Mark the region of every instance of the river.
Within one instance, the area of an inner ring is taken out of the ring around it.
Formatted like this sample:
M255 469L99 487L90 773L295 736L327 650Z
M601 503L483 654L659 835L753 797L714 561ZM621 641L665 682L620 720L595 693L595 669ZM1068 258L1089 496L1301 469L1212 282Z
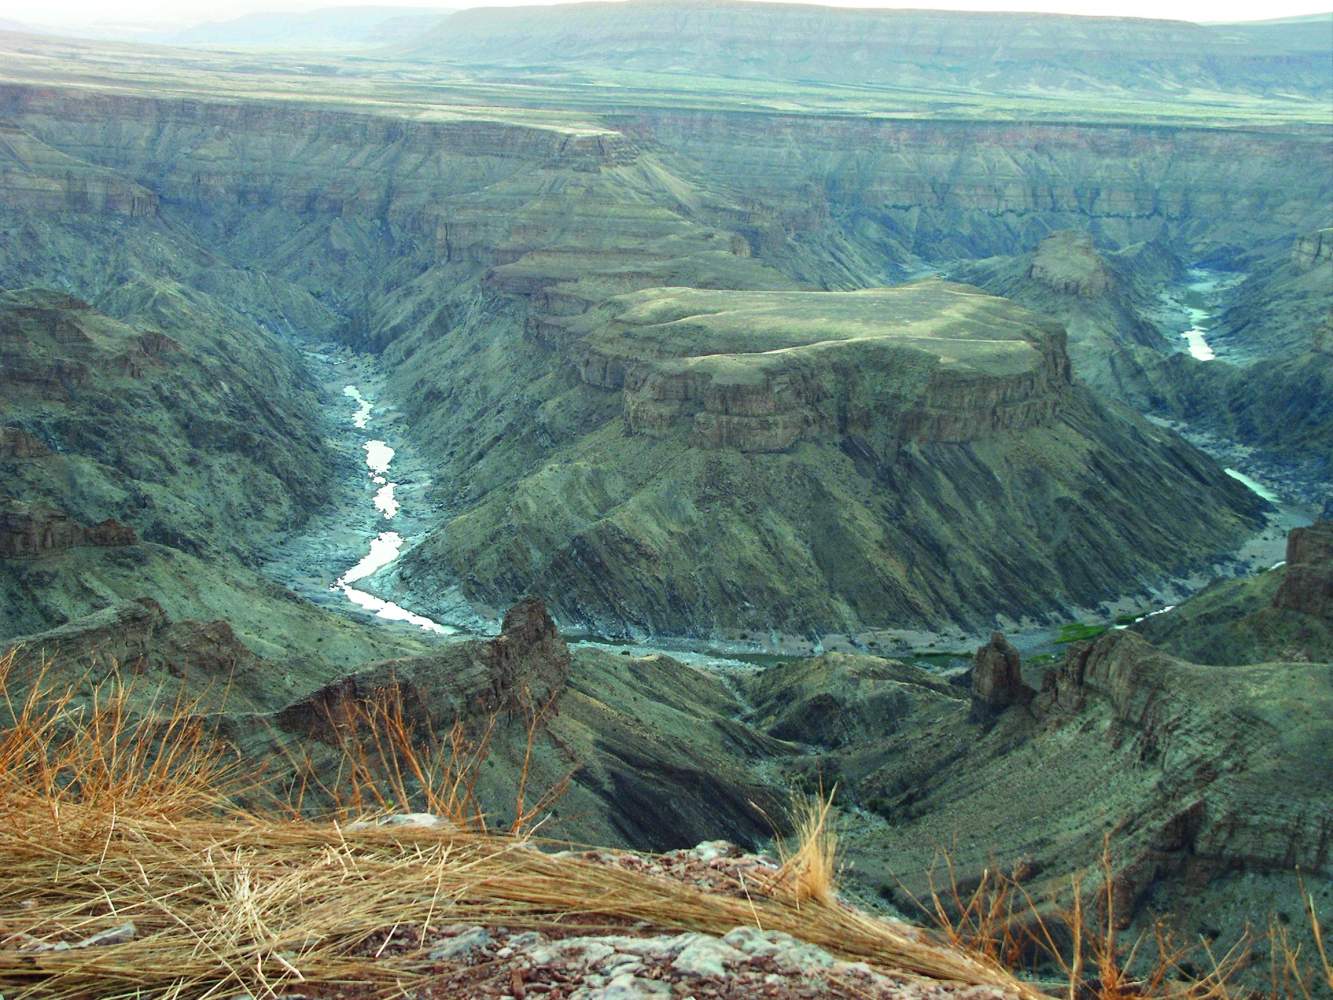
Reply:
M365 555L335 580L331 589L341 592L348 601L382 619L406 623L440 635L457 634L458 630L353 586L357 583L397 560L405 540L399 532L384 528L370 541ZM394 522L402 507L395 496L398 484L389 478L391 466L397 451L382 439L368 439L361 444L365 454L366 474L375 488L371 503L384 522ZM356 430L366 430L371 422L375 409L373 401L365 397L358 386L349 384L343 387L343 394L355 408L348 418Z
M269 573L309 599L326 607L437 638L494 635L500 622L471 617L463 621L440 621L372 592L368 579L391 564L446 515L428 500L429 470L413 455L396 407L379 402L386 397L385 380L376 360L335 345L305 351L311 371L339 404L329 408L327 436L346 469L329 509L315 517L272 560ZM888 629L857 635L829 635L820 640L774 635L764 642L725 642L656 636L630 643L570 633L571 644L640 656L660 652L701 667L752 669L825 651L861 651L916 660L925 666L956 667L965 651L984 641L989 631L973 634L956 628L935 632L907 629ZM1277 507L1267 528L1235 553L1229 567L1212 567L1189 579L1171 580L1099 607L1069 614L1083 622L1165 613L1217 577L1269 568L1280 561L1286 533L1294 525L1309 523L1311 512L1283 502L1277 490L1236 467L1225 471ZM1236 281L1196 269L1176 303L1193 296L1190 316L1202 338L1208 327L1218 292ZM1034 622L996 622L1025 654L1052 649L1060 628Z
M1163 300L1176 315L1184 314L1186 328L1180 333L1190 354L1199 361L1211 361L1218 357L1215 346L1207 338L1214 326L1221 296L1244 280L1245 275L1218 271L1202 267L1194 267L1187 270L1188 280L1181 289L1168 291L1163 294Z

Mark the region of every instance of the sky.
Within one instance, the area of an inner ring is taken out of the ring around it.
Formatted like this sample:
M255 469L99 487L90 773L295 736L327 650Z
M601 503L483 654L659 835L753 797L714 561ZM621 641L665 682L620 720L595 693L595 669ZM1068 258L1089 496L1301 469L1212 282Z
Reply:
M254 11L291 11L333 6L370 5L366 0L174 0L40 0L0 0L0 18L35 24L64 25L115 22L146 23L169 27L223 19ZM839 0L836 6L875 8L898 7L969 10L1021 10L1077 14L1169 18L1198 21L1252 20L1325 12L1333 8L1333 0L1112 0L915 0L909 3L887 3L882 0ZM433 8L518 5L528 3L559 2L555 0L498 0L482 3L464 0L384 0L389 5Z

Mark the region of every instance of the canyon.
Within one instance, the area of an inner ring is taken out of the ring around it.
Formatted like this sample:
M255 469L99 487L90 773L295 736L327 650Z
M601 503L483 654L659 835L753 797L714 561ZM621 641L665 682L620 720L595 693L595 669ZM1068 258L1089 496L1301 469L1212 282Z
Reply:
M392 693L418 732L486 731L492 757L476 793L500 824L516 819L515 784L566 789L546 828L552 837L659 851L722 837L759 847L792 785L836 785L854 825L845 842L868 905L913 916L943 841L966 880L997 863L1059 902L1109 838L1117 912L1136 930L1167 913L1181 929L1239 933L1256 892L1300 912L1300 871L1328 876L1330 709L1333 434L1333 147L1325 22L1207 27L1164 22L632 2L588 32L599 5L462 12L432 32L357 54L170 49L0 31L0 635L27 670L49 660L82 691L119 671L198 694L197 715L241 761L289 788L337 767L341 717Z

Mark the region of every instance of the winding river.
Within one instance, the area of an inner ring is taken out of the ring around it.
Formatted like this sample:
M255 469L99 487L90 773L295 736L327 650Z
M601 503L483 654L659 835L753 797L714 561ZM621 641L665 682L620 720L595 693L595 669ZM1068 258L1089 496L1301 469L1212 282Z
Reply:
M312 372L345 405L330 412L336 443L350 473L331 510L313 519L306 532L295 536L273 564L273 574L320 605L405 626L435 637L493 634L499 623L480 619L446 624L366 590L371 576L394 563L417 535L426 530L442 512L432 510L424 490L430 471L406 451L400 454L390 441L403 445L396 407L376 404L383 378L372 359L329 345L323 350L307 350ZM825 641L808 648L788 647L778 635L770 643L726 642L659 637L628 643L575 632L569 634L572 643L640 656L660 652L701 667L753 668L824 650ZM1217 303L1217 292L1240 279L1196 269L1184 291L1163 299L1177 318L1187 308L1191 328L1182 334L1196 359L1212 360L1215 356L1206 338ZM1310 519L1283 504L1272 488L1235 468L1226 468L1227 473L1281 509L1278 517L1238 555L1254 572L1280 558L1287 528ZM985 637L904 630L881 633L876 651L905 657L935 647L964 648ZM1213 579L1217 571L1155 591L1160 606L1138 604L1138 618L1171 612L1178 602ZM1048 650L1058 629L1011 624L1006 631L1024 653ZM828 637L828 649L866 650L865 636ZM1112 603L1113 613L1122 616L1145 596L1139 591L1137 599L1129 596ZM1239 466L1244 456L1228 456Z
M392 563L399 557L404 541L403 535L393 530L381 530L369 544L368 550L360 560L336 579L330 589L340 592L350 602L382 619L408 623L427 631L442 635L457 634L458 630L374 595L353 585ZM389 478L391 464L396 453L384 440L367 438L362 444L365 455L366 474L377 488L372 501L383 522L393 522L400 512L400 504L395 495L398 484ZM374 412L374 402L367 399L356 385L346 385L342 392L356 408L351 417L352 424L358 430L366 431Z

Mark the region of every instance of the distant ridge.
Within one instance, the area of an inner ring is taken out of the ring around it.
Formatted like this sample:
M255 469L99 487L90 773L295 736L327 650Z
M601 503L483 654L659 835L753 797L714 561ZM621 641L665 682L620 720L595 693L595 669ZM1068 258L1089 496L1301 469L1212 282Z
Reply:
M455 10L449 7L367 6L330 7L298 12L256 12L228 20L204 23L157 39L168 44L255 49L291 49L372 47L400 42L433 26Z
M1255 25L1208 26L1182 21L1047 14L857 9L726 0L631 0L622 3L592 2L546 6L468 9L455 14L399 52L411 59L526 70L547 67L592 68L859 85L921 87L1009 93L1060 90L1161 93L1196 90L1313 95L1333 93L1329 62L1333 42L1321 17Z

